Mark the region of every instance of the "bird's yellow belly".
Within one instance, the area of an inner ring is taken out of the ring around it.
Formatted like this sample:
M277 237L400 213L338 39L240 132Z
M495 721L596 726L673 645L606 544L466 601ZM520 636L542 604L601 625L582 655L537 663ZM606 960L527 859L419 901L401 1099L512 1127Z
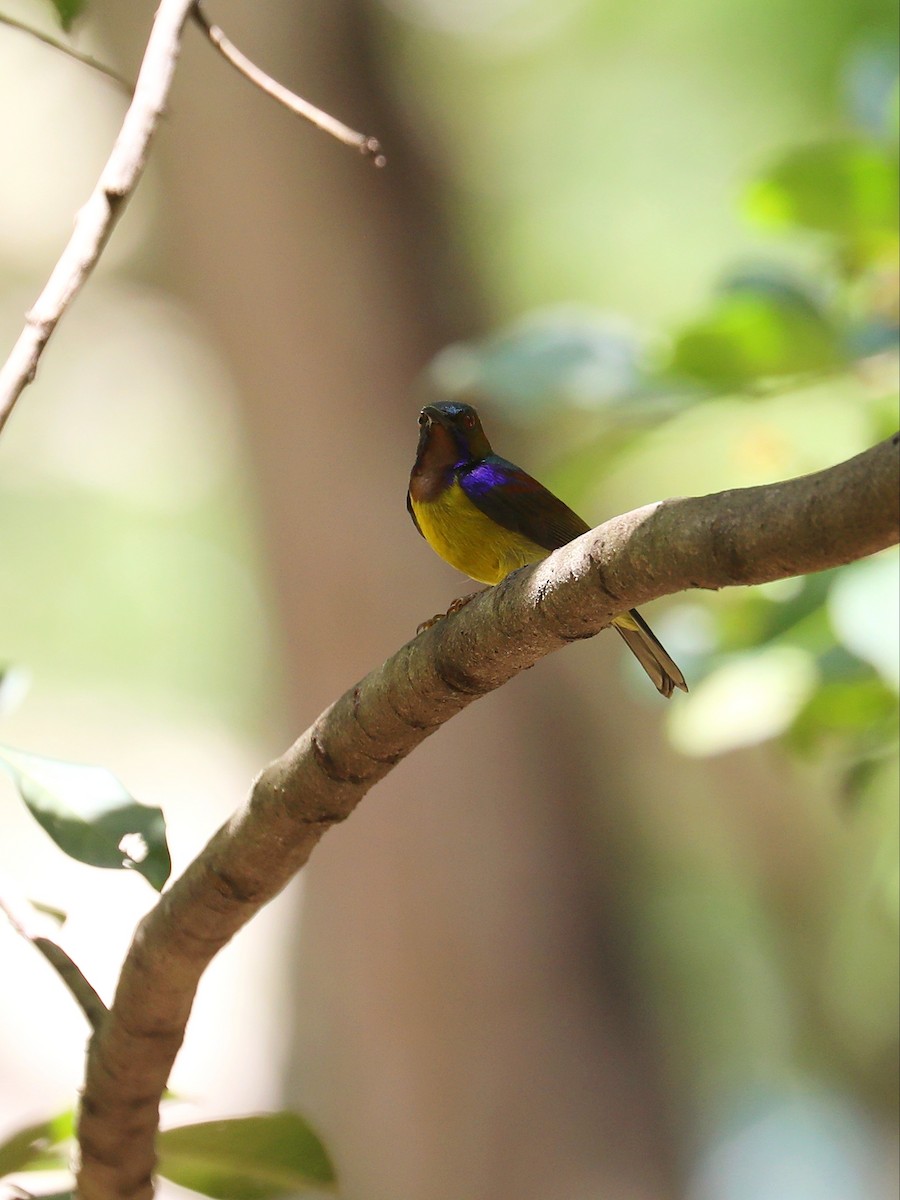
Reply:
M496 584L514 569L546 558L548 551L520 534L507 530L480 511L465 494L457 480L435 500L427 502L411 502L418 526L431 548L447 562L473 579L486 584Z

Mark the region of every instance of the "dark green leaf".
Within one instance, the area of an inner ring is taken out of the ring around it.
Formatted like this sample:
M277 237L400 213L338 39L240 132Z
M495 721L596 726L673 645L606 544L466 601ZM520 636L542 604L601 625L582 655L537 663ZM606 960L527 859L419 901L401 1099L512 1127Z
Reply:
M6 1140L0 1147L0 1177L24 1170L66 1167L65 1157L61 1156L58 1148L73 1137L74 1123L73 1113L68 1111L47 1120L24 1128Z
M323 1145L303 1119L292 1112L271 1114L194 1124L165 1131L159 1137L159 1171L165 1178L218 1200L261 1200L294 1194L305 1189L328 1188L335 1182L334 1171Z
M51 0L63 29L68 32L76 18L85 10L87 0Z
M841 356L838 333L811 299L799 290L788 286L750 281L746 285L732 286L721 295L708 315L683 331L674 347L669 370L723 391L746 388L771 379L821 370L837 366Z
M845 140L805 147L788 154L751 187L746 201L750 215L763 224L773 226L800 226L838 236L850 244L856 253L868 257L882 252L895 243L898 226L898 181L896 156L878 143L859 140Z
M161 809L144 806L135 801L111 772L103 768L62 762L0 746L0 765L8 771L32 814L59 847L73 859L98 867L137 870L159 891L172 870Z

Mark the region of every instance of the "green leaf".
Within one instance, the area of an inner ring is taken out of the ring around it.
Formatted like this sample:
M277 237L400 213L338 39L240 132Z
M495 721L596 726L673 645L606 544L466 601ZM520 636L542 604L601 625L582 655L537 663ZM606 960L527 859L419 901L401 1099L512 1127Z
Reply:
M32 1169L65 1168L66 1159L60 1147L74 1136L74 1116L70 1110L44 1121L28 1126L13 1135L0 1145L0 1177L20 1171Z
M219 1200L262 1200L292 1194L304 1189L330 1187L335 1181L334 1170L321 1141L300 1116L289 1112L277 1113L194 1124L163 1131L158 1139L159 1173L173 1182Z
M748 190L746 204L749 215L761 224L769 226L799 226L835 235L849 243L863 257L873 257L895 244L898 228L898 180L896 156L878 143L859 140L841 140L801 148L786 155Z
M62 762L0 746L0 765L7 770L32 814L58 846L72 858L96 867L137 870L158 890L162 890L171 870L171 862L166 840L164 819L160 809L142 805L135 801L111 772L103 768Z
M71 28L76 18L80 16L86 6L85 0L51 0L63 29L68 32Z
M737 655L716 668L696 685L677 709L670 711L668 726L670 738L676 749L689 756L708 756L763 742L784 733L813 693L818 682L815 662L810 654L794 646L772 645L758 651Z
M871 674L864 678L828 681L818 688L798 714L788 733L789 744L799 752L810 753L819 749L823 740L837 737L851 739L855 749L886 744L896 739L897 709L896 697L880 679Z
M29 902L34 909L50 919L58 926L64 925L68 918L68 914L63 910L40 901L30 900Z
M750 280L731 287L720 296L707 316L687 327L676 341L669 369L675 373L695 380L722 391L738 390L770 379L833 368L841 361L841 353L837 331L812 300L798 288L772 281Z
M717 650L729 653L757 648L767 643L787 640L817 655L825 653L834 645L834 639L823 608L836 572L832 571L766 585L734 594L716 610Z

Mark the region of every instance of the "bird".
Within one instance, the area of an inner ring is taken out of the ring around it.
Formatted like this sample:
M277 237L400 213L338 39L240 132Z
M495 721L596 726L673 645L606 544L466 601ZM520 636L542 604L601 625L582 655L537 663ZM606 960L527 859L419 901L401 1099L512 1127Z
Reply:
M588 531L591 527L567 505L523 469L495 454L473 406L459 401L441 401L425 405L420 412L418 445L407 494L407 509L418 532L441 558L476 581L493 586L517 568L543 560L553 551ZM662 695L669 699L676 688L688 692L683 674L636 608L615 617L612 624ZM478 592L455 601L447 613L457 611ZM439 616L419 628L433 625Z

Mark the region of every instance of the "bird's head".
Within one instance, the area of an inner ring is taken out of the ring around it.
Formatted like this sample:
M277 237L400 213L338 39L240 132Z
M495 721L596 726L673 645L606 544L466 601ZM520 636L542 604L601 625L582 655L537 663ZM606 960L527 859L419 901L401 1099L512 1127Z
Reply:
M455 466L479 460L492 453L491 445L484 433L477 413L471 405L455 401L444 401L426 405L421 411L419 417L420 432L417 456L417 462L422 463L425 458Z

